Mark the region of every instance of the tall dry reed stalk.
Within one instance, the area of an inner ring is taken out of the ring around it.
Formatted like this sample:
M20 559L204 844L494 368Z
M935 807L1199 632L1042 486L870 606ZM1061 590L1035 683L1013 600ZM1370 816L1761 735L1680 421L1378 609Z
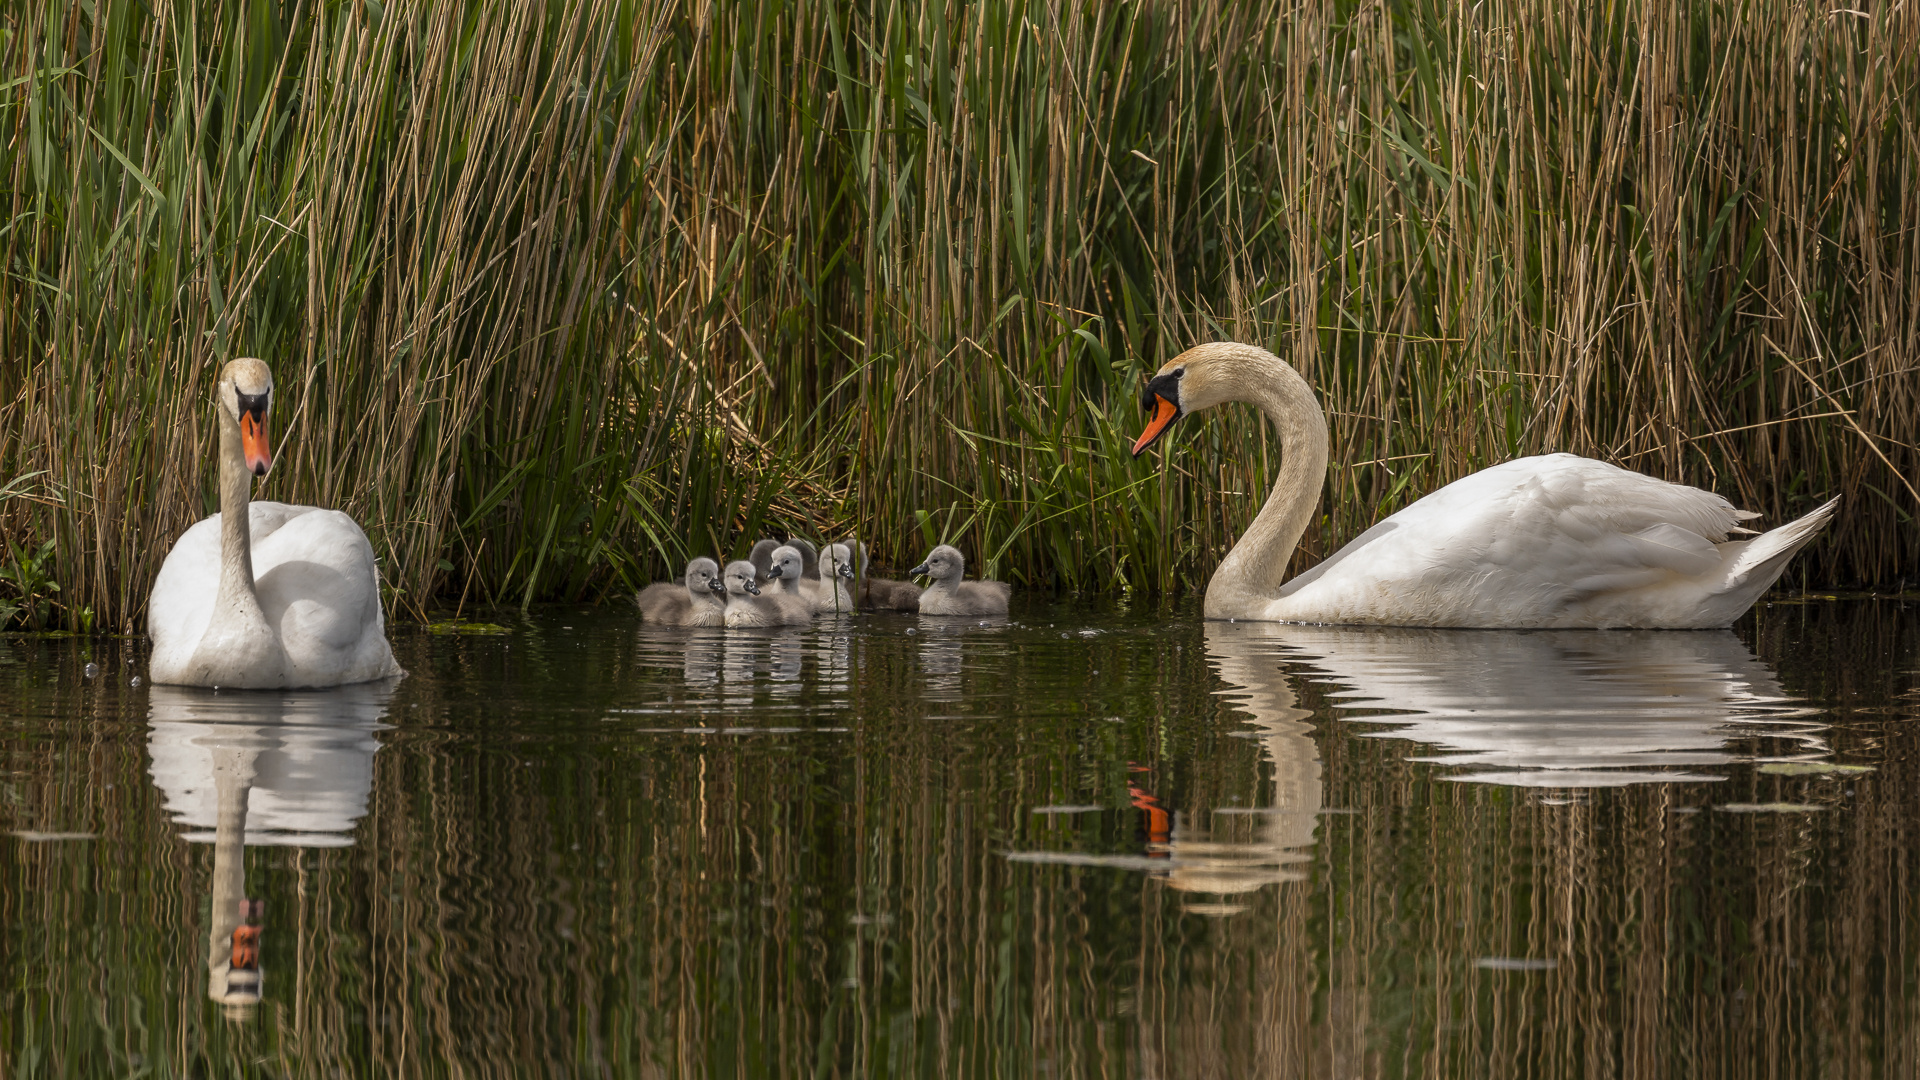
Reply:
M344 507L366 523L397 599L411 612L438 595L512 601L586 595L774 528L824 535L855 528L897 565L939 538L962 542L985 569L1036 585L1172 588L1203 578L1253 512L1274 460L1259 419L1239 414L1177 442L1160 465L1125 455L1141 376L1191 343L1224 336L1274 345L1322 389L1335 430L1324 517L1305 545L1308 560L1441 483L1516 454L1567 449L1721 491L1777 521L1835 492L1847 497L1840 523L1798 567L1801 580L1898 584L1920 566L1920 315L1913 135L1917 14L1803 4L1282 3L709 3L123 4L37 3L0 13L11 75L0 92L7 183L0 320L0 484L33 475L0 509L8 534L55 538L62 602L130 628L171 538L213 507L207 398L216 366L234 355L265 355L277 370L282 460L261 495Z

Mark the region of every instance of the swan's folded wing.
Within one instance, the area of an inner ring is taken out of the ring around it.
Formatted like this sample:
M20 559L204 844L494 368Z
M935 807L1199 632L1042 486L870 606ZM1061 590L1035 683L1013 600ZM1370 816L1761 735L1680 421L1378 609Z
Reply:
M256 540L254 559L257 591L268 622L277 627L288 654L298 664L300 654L321 654L334 650L354 651L370 634L384 638L375 561L371 547L357 523L339 511L316 510L288 521L264 540Z
M1671 484L1593 460L1559 454L1515 460L1471 475L1429 495L1382 522L1281 593L1281 599L1306 613L1298 617L1328 621L1408 621L1438 626L1506 626L1555 625L1556 613L1599 594L1712 573L1723 556L1715 547L1745 518L1723 498L1702 490Z

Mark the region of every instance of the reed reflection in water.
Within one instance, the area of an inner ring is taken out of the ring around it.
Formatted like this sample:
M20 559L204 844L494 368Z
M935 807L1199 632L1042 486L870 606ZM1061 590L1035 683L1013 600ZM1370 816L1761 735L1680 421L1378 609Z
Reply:
M1816 711L1783 692L1772 672L1730 631L1486 631L1287 627L1275 633L1318 678L1340 688L1328 696L1347 721L1385 725L1376 735L1428 744L1443 753L1411 759L1481 769L1447 776L1450 780L1532 787L1583 788L1723 779L1724 774L1681 770L1754 759L1755 753L1732 748L1735 740L1784 740L1767 748L1796 757L1823 756L1829 749Z

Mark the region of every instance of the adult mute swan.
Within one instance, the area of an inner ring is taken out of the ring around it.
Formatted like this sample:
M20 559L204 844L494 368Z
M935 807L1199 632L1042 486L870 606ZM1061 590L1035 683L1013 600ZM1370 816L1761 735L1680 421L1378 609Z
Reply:
M1141 397L1152 419L1132 449L1140 455L1182 416L1231 401L1251 402L1268 415L1279 434L1282 451L1278 479L1264 507L1215 571L1203 607L1207 618L1309 623L1474 628L1703 628L1728 626L1772 584L1792 556L1831 519L1837 499L1786 525L1747 540L1728 539L1757 514L1737 510L1721 496L1565 453L1518 459L1478 472L1432 493L1370 528L1316 567L1283 584L1285 569L1316 508L1328 461L1328 428L1313 390L1294 368L1263 348L1218 342L1192 348L1160 368Z
M243 358L227 363L216 386L221 512L190 527L173 546L156 578L150 599L149 630L153 645L148 675L154 683L239 688L312 688L359 683L403 674L385 638L375 559L366 535L347 514L313 507L249 501L252 478L265 475L271 462L266 423L274 387L268 367L259 359Z

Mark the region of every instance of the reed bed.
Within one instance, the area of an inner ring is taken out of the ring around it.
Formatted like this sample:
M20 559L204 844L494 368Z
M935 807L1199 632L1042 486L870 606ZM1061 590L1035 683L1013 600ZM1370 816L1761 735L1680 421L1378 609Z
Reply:
M0 16L6 282L0 289L0 527L25 550L48 541L62 619L130 629L172 537L213 507L208 394L219 363L251 353L275 365L280 459L261 496L342 507L368 527L400 612L444 602L580 598L634 585L700 551L737 551L763 530L867 536L883 564L908 565L938 538L962 543L982 569L1036 587L1177 590L1202 580L1256 508L1275 455L1258 417L1237 412L1138 462L1126 454L1142 376L1195 341L1229 337L1274 346L1321 388L1335 430L1324 516L1300 555L1310 561L1429 489L1516 454L1569 449L1720 491L1777 522L1834 493L1846 497L1839 523L1794 569L1798 582L1902 586L1920 565L1920 240L1914 130L1920 13L1763 0L1748 5L1377 2L857 3L820 0L132 4L16 4Z

